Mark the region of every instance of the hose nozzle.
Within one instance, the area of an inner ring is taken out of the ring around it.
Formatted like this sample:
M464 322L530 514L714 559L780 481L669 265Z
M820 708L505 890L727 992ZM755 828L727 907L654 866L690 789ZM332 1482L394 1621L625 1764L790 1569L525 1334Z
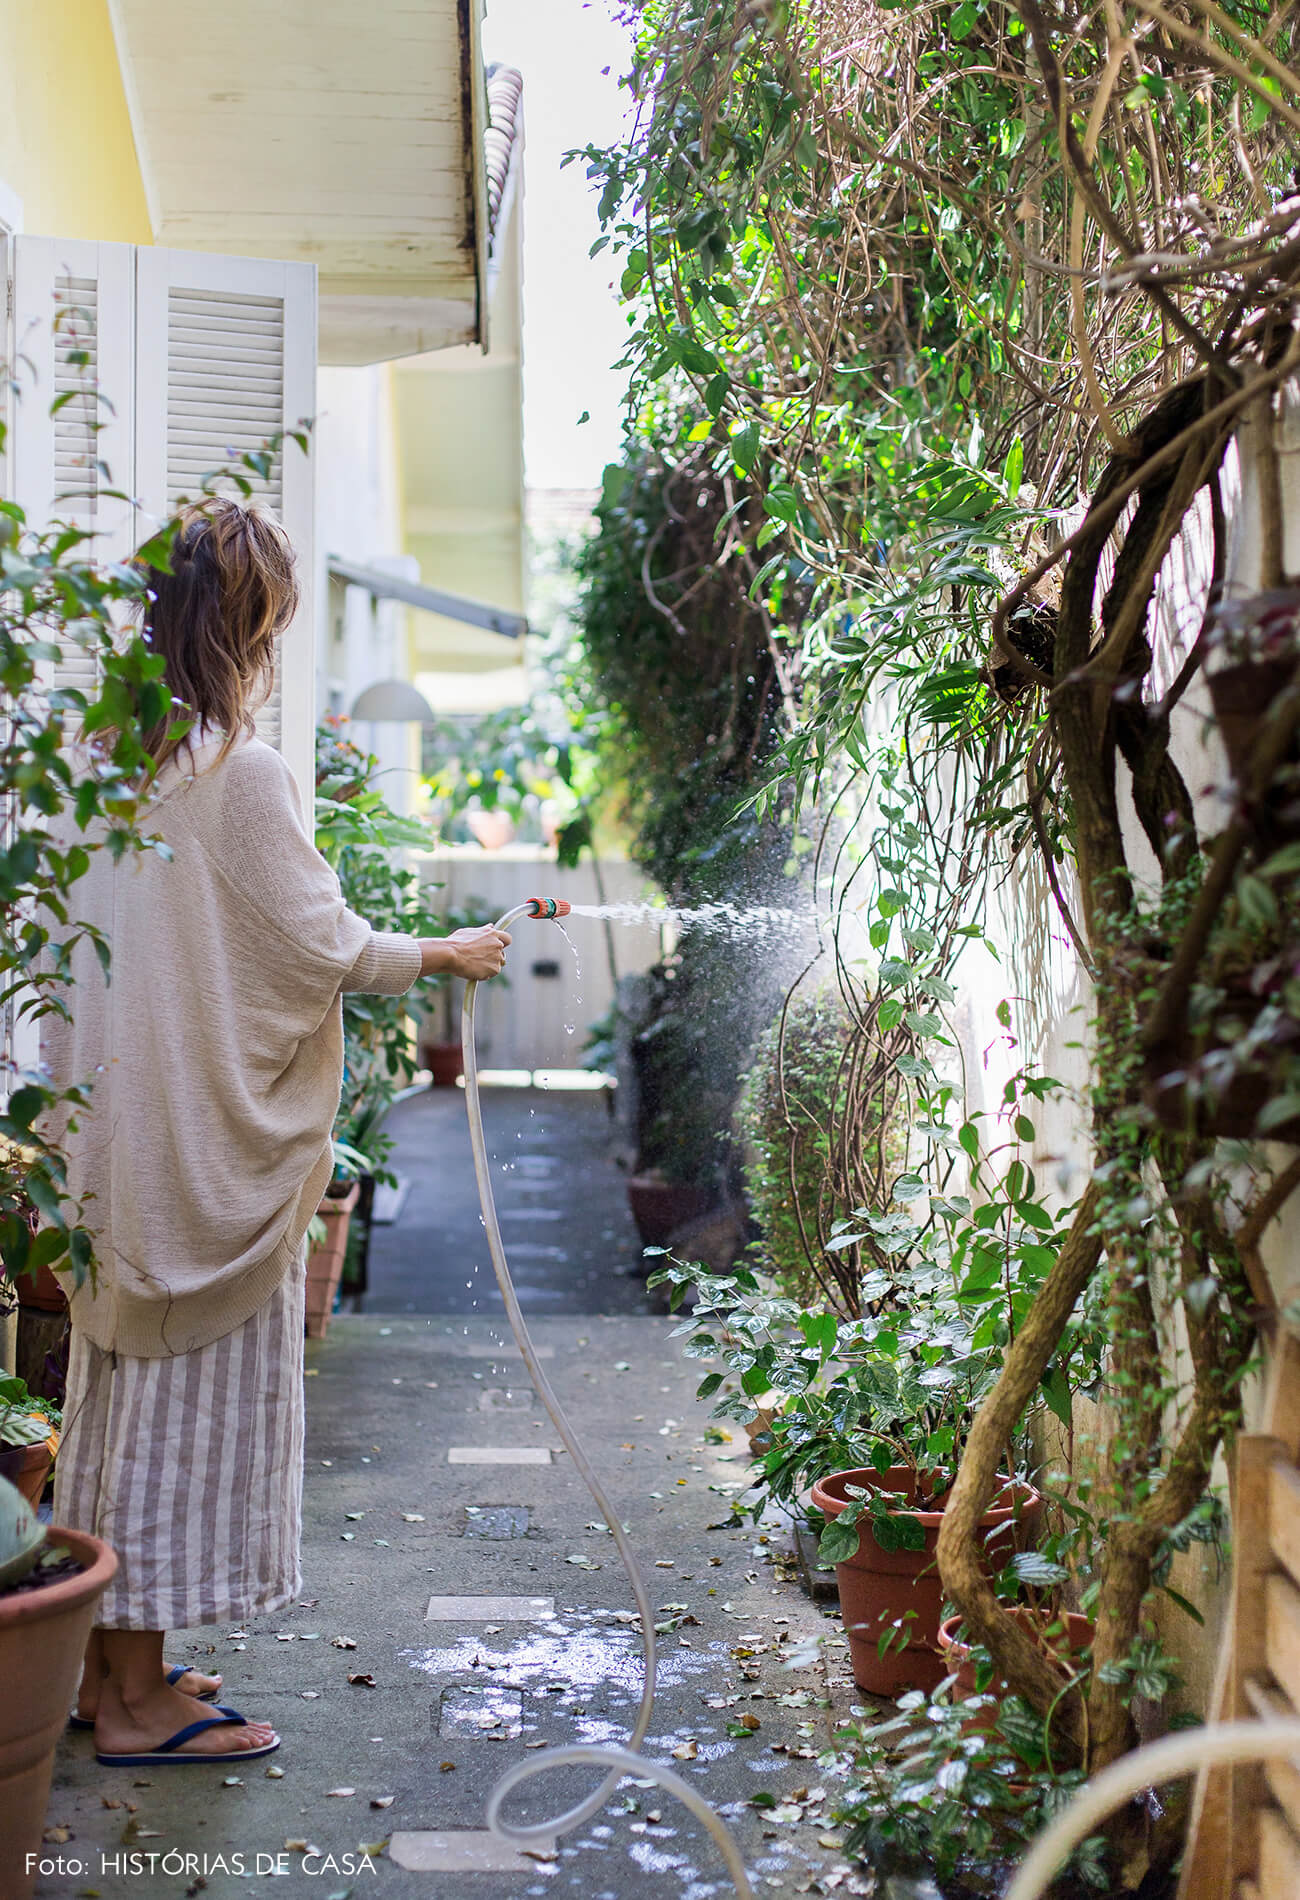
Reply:
M557 919L570 913L571 906L567 901L552 897L542 898L534 897L527 900L527 913L531 918L546 919Z

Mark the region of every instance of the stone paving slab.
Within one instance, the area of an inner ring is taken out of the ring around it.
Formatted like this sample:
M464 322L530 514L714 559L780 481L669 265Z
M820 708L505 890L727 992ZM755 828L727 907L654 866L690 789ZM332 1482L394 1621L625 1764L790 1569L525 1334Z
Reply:
M478 1409L483 1389L500 1387L499 1321L394 1318L339 1318L326 1341L307 1344L308 1440L302 1597L278 1614L173 1637L170 1655L225 1672L224 1700L278 1726L285 1744L269 1763L132 1772L98 1768L87 1736L69 1734L60 1750L48 1820L69 1835L56 1850L85 1869L41 1882L38 1900L286 1900L376 1896L383 1900L722 1900L730 1891L707 1835L658 1790L625 1784L596 1819L558 1843L554 1861L448 1863L437 1854L487 1854L483 1803L494 1776L532 1747L627 1737L640 1689L639 1652L630 1593L611 1542L570 1461L505 1469L447 1464L447 1452L499 1424ZM805 1893L815 1871L841 1867L817 1803L772 1815L749 1805L753 1794L836 1786L816 1757L832 1734L831 1696L843 1698L848 1670L838 1626L773 1570L773 1548L750 1527L721 1527L749 1468L741 1443L706 1441L707 1409L692 1398L701 1366L680 1360L669 1322L649 1316L534 1321L553 1362L553 1378L641 1555L660 1620L660 1692L646 1752L688 1776L734 1823L760 1895ZM521 1791L511 1812L539 1824L593 1786L592 1770L562 1767ZM518 1720L469 1732L438 1729L449 1691L463 1708L485 1689L512 1697ZM523 1539L465 1539L466 1509L527 1509L532 1527ZM473 1599L473 1605L428 1621L431 1600Z

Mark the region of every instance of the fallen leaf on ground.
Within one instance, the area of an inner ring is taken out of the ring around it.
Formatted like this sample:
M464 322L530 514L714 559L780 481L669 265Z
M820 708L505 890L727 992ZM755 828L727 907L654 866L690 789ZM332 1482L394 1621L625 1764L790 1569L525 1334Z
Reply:
M301 1699L319 1699L320 1692L312 1691L304 1691L300 1693Z
M402 1513L403 1521L407 1523L422 1523L426 1521L424 1515L419 1513Z
M355 1795L356 1791L355 1787L337 1787L326 1791L326 1798L349 1798Z
M453 1761L447 1760L439 1763L440 1772L445 1773L455 1771L456 1765Z
M343 1650L349 1650L354 1649L358 1646L355 1640L342 1636L335 1636L331 1641L331 1646Z
M235 1787L245 1785L241 1777L234 1776L223 1777L222 1785L226 1787Z
M73 1838L71 1827L67 1825L57 1825L45 1829L42 1836L43 1841L52 1844L64 1844Z
M101 1803L104 1809L117 1809L123 1805L119 1800L111 1798L107 1796L101 1796Z
M359 1521L363 1519L366 1514L364 1511L349 1511L344 1514L347 1521Z
M383 1810L393 1806L395 1797L391 1795L376 1797L370 1797L370 1809Z
M359 1686L376 1686L375 1678L372 1673L366 1672L348 1674L347 1680L350 1685Z
M695 1760L698 1756L698 1744L694 1741L688 1741L673 1748L672 1753L673 1758L683 1760Z
M274 1779L283 1778L285 1771L280 1767L272 1765L265 1770L265 1778L270 1778Z

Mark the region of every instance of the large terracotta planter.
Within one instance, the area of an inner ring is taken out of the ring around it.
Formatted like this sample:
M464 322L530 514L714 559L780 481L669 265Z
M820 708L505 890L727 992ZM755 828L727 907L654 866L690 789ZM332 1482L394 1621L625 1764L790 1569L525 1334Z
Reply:
M35 1591L0 1593L0 1804L0 1892L6 1900L29 1900L37 1875L26 1871L27 1857L40 1851L55 1748L67 1722L67 1712L75 1695L96 1606L118 1567L115 1552L98 1538L52 1526L48 1543L67 1548L83 1566L82 1573Z
M0 1447L0 1476L14 1485L34 1509L39 1506L52 1463L52 1449L49 1441L42 1441L33 1445Z
M307 1266L305 1331L309 1338L324 1338L327 1333L341 1279L347 1244L351 1213L359 1198L359 1184L354 1181L345 1197L326 1197L320 1204L317 1212L326 1225L326 1240L308 1251Z
M876 1696L893 1697L912 1689L933 1690L945 1672L938 1641L944 1595L935 1558L942 1508L917 1508L916 1474L909 1467L894 1467L883 1473L867 1468L832 1474L813 1485L812 1502L829 1518L836 1518L855 1500L850 1491L870 1490L895 1494L899 1507L913 1512L925 1536L923 1549L886 1551L877 1544L868 1520L861 1521L858 1551L835 1567L843 1619L857 1685ZM1008 1480L996 1503L980 1519L980 1530L991 1566L1002 1567L1019 1544L1022 1531L1032 1527L1041 1509L1041 1496L1029 1485Z
M629 1206L643 1246L666 1246L675 1232L707 1211L715 1198L711 1189L670 1183L650 1173L629 1176L626 1184Z

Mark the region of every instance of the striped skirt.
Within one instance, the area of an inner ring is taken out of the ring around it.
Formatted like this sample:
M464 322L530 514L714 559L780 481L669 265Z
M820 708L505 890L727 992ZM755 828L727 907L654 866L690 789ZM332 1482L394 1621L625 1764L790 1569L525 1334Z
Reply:
M166 1358L133 1358L104 1351L73 1330L62 1438L56 1462L53 1521L107 1540L119 1556L119 1569L100 1606L96 1622L109 1630L176 1630L274 1611L299 1594L304 1399L302 1373L305 1265L301 1259L267 1303L239 1328L197 1351Z

